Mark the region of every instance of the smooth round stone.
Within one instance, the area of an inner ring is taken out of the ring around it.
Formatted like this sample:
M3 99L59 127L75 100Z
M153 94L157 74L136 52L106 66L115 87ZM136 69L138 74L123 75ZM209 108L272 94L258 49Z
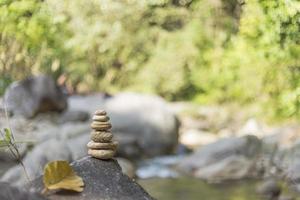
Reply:
M115 151L113 150L103 150L89 149L88 152L88 154L92 156L93 157L100 159L108 159L113 158L113 157L115 153Z
M91 134L91 140L95 142L111 142L111 141L113 137L112 133L110 132L96 131L92 131Z
M87 145L88 148L93 149L99 149L116 150L118 143L115 141L113 141L109 143L97 143L99 142L90 141Z
M96 110L94 114L97 115L106 115L107 114L106 111L102 110L97 110L97 112Z
M108 116L104 115L94 115L92 119L94 120L92 121L103 122L108 122L110 118Z
M95 126L99 125L97 126L101 126L106 125L111 126L111 123L109 122L103 122L97 121L93 121L92 124L96 125Z
M91 127L92 128L98 130L108 130L112 128L112 125L108 122L94 122L96 121L92 122Z

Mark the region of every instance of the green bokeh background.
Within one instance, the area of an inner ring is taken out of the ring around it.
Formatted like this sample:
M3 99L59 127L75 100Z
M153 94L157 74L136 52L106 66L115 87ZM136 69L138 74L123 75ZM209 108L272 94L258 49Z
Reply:
M64 76L68 87L79 93L98 91L113 93L125 90L158 94L172 101L184 100L204 104L216 104L237 103L244 106L255 105L267 116L273 119L299 119L300 111L300 2L296 0L120 0L91 0L87 1L75 0L0 0L0 94L2 94L8 84L15 80L19 80L28 76L43 73L49 74L57 79Z

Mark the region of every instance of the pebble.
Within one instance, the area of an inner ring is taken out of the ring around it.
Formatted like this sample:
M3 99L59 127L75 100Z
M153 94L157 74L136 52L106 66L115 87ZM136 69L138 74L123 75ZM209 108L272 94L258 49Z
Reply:
M92 128L95 130L104 131L108 130L112 128L111 124L104 124L102 125L98 124L94 124L94 121L91 125L91 129Z
M111 141L113 137L112 133L108 132L94 131L91 134L91 140L95 142L109 142Z
M91 141L87 144L87 147L90 149L99 149L116 150L118 143L115 141L108 143L102 143Z
M110 118L107 116L98 115L94 115L92 119L95 121L100 122L105 122L109 121Z
M106 115L107 114L106 111L102 110L98 110L93 114L98 115Z

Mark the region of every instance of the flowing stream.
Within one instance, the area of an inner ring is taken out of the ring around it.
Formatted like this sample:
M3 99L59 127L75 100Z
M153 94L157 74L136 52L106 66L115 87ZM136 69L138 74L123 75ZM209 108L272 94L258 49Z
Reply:
M203 181L194 178L188 177L182 177L178 178L155 178L140 180L139 183L155 198L161 200L201 200L199 199L208 200L258 200L261 198L256 194L255 189L258 182L251 180L230 182L226 183L218 184L209 184Z
M155 178L139 180L138 182L155 198L159 200L266 200L256 194L256 189L260 182L256 180L251 180L233 181L220 184L209 184L203 181L194 178L188 177L181 177L177 178ZM293 199L296 200L300 200L300 197ZM294 196L298 196L295 193ZM282 192L286 193L287 191Z

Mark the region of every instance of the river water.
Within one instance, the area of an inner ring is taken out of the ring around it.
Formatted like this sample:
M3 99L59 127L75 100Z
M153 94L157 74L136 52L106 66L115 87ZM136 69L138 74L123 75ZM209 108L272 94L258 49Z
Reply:
M180 177L178 178L154 178L141 180L137 181L155 198L159 200L265 200L256 194L256 188L260 181L252 180L235 181L219 184L209 184L203 181L194 178L188 177ZM296 198L295 200L300 200L300 198Z
M161 200L201 200L199 199L208 200L258 200L261 198L256 194L255 189L258 182L250 180L244 181L231 182L220 184L209 184L203 181L196 179L188 177L181 177L179 178L155 178L140 180L139 183L155 198Z

